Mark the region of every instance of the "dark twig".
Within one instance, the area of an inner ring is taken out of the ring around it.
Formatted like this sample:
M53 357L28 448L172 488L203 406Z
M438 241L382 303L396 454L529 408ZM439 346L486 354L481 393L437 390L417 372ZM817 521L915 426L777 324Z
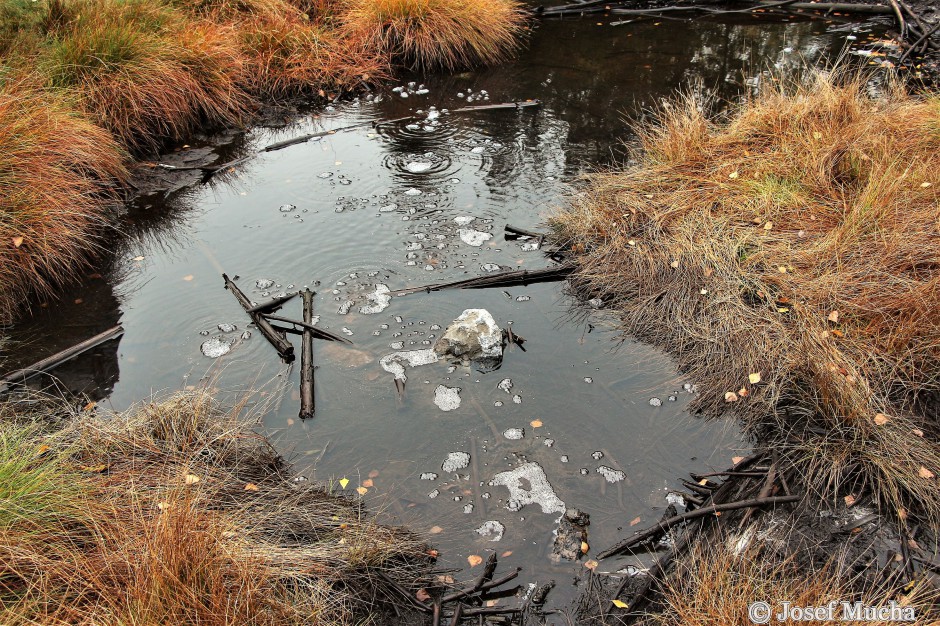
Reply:
M800 496L792 496L766 497L708 506L674 516L632 536L605 550L598 554L596 558L601 559L618 554L628 549L632 546L649 540L667 531L674 526L686 521L715 513L746 508L791 503L799 501Z
M276 331L266 319L261 315L257 313L247 313L265 338L275 347L282 359L289 362L294 359L294 348L287 340L284 335ZM225 282L225 286L233 295L246 312L251 308L251 304L247 297L240 289L227 275L223 273L223 278Z
M310 330L315 338L323 339L333 341L337 341L348 344L353 344L350 340L339 336L318 327L314 325L280 316L271 314L260 314L266 319L292 324L302 329L306 329Z

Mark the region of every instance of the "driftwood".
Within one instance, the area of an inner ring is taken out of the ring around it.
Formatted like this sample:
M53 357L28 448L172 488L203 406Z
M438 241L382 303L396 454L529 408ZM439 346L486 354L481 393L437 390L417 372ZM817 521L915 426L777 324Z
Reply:
M12 383L16 383L24 381L47 370L55 367L103 343L122 336L124 332L123 327L119 324L110 329L43 359L27 367L9 373L0 378L0 392L6 391Z
M528 230L512 226L507 223L504 227L505 232L511 235L527 237L542 240L546 237L546 234Z
M835 2L793 2L786 0L780 2L764 1L743 9L721 9L700 5L672 5L664 7L651 7L647 9L631 9L616 6L625 2L588 0L587 2L536 9L535 14L542 17L560 17L596 13L608 13L619 15L653 16L670 12L697 12L713 14L746 13L762 10L815 11L875 14L890 14L894 12L891 7L877 4L855 4Z
M484 105L468 106L450 110L451 113L462 113L482 111L503 110L515 110L524 108L537 107L541 107L541 101L537 100L527 100L523 101L502 103L497 103Z
M260 313L247 313L252 306L248 298L240 289L227 275L223 273L223 278L225 282L225 286L234 296L239 303L250 317L263 336L274 346L281 358L288 362L294 359L294 349L284 335L275 330L267 320Z
M300 405L299 418L304 419L313 417L315 412L314 382L313 345L313 334L308 326L312 326L313 316L313 292L306 288L303 294L304 313L303 314L305 326L303 331L302 340L300 394Z
M304 330L309 330L312 334L314 338L340 342L352 345L353 342L309 323L303 322L272 314L260 314L267 319L292 324L300 329L283 329L289 332L302 335Z
M263 313L275 310L288 301L297 296L299 292L295 292L287 295L272 299L254 306L246 310L249 314L254 313Z
M518 270L503 272L457 281L403 289L391 293L395 296L400 296L420 292L430 292L453 288L472 289L526 285L544 282L550 282L563 280L569 276L575 269L573 265L564 265L538 270Z

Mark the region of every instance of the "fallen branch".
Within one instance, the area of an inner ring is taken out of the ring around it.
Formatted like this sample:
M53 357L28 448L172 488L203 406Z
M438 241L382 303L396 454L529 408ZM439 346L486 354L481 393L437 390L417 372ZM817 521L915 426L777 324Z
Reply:
M120 337L124 332L123 327L119 324L110 329L34 363L27 367L9 373L0 378L0 392L6 391L10 384L24 381L47 370L55 367L77 356L82 353L110 340Z
M792 503L800 500L800 496L793 495L791 496L767 497L715 505L707 506L672 517L634 535L603 551L597 555L598 560L624 552L636 544L648 541L665 532L674 526L686 521L719 512L769 505Z
M234 296L239 303L250 317L263 336L274 346L281 358L288 362L294 359L294 348L282 333L277 332L261 314L257 313L249 313L248 311L252 306L248 298L240 289L224 272L222 276L225 282L225 286Z
M462 107L449 111L452 113L462 113L483 111L514 109L518 109L534 107L541 107L541 101L537 100L526 100L516 102L500 103Z
M299 292L295 292L281 297L275 298L251 307L245 312L252 313L263 313L274 310L276 308L280 308L280 306L297 296Z
M340 342L352 345L352 341L329 332L314 325L280 316L271 314L260 314L266 319L292 324L300 328L294 332L301 335L303 330L310 330L314 337L321 339Z
M313 315L313 292L306 288L303 293L303 300L304 310L303 314L305 326L302 337L301 366L300 395L300 402L299 419L305 419L313 417L315 412L314 381L313 346L313 333L307 325L312 327Z
M392 292L395 297L424 291L428 293L452 288L475 289L524 285L562 280L568 277L575 269L573 265L564 265L560 266L537 270L518 270L503 272L457 281L403 289Z

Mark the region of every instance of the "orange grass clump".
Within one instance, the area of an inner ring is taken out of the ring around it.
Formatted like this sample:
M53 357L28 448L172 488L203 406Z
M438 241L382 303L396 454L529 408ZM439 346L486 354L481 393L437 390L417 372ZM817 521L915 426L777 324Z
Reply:
M520 4L514 0L341 0L340 18L350 39L362 41L371 49L386 51L394 57L414 66L428 68L443 67L448 69L494 63L503 59L513 50L522 31L524 19Z
M66 105L60 98L32 87L21 80L11 80L0 85L0 323L8 323L30 294L51 298L57 286L75 277L90 253L94 252L106 222L106 203L114 194L108 183L126 178L121 149L108 132L96 126Z
M124 144L133 148L155 148L168 139L180 139L204 122L235 124L246 116L252 100L240 85L244 78L244 62L224 28L203 20L187 20L164 4L150 0L115 2L108 0L73 0L60 5L57 26L50 31L51 40L40 47L37 62L39 70L53 88L63 91L97 122L115 134Z
M771 89L742 105L724 124L710 119L693 97L665 105L657 123L639 129L642 150L638 168L589 176L587 190L553 219L558 235L578 253L576 283L619 314L623 330L665 348L701 388L694 407L715 415L729 410L755 430L776 439L819 491L831 496L862 485L848 481L859 479L895 508L914 507L940 522L940 424L937 419L940 394L940 136L940 97L913 97L892 83L877 97L868 96L866 80L818 72L804 82Z
M360 503L309 483L294 483L288 467L262 436L252 432L243 419L214 405L205 393L193 393L146 405L123 414L104 416L73 416L55 433L23 416L36 408L18 408L14 400L0 405L0 623L10 626L33 624L63 625L130 624L145 626L186 623L208 626L265 626L338 625L385 619L388 578L408 589L427 574L430 564L427 546L409 532L379 525L362 512Z

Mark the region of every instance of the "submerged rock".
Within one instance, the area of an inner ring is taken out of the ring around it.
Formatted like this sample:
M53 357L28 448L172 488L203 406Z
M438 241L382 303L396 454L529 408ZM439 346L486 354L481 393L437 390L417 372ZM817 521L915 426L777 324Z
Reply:
M587 527L590 523L589 515L576 508L568 508L560 519L556 533L552 551L551 558L556 563L563 559L568 560L577 560L582 554L582 542L587 542Z
M473 361L487 369L495 369L500 365L503 356L502 331L490 313L484 309L467 309L449 326L434 346L434 352L441 357L457 358L466 365Z

